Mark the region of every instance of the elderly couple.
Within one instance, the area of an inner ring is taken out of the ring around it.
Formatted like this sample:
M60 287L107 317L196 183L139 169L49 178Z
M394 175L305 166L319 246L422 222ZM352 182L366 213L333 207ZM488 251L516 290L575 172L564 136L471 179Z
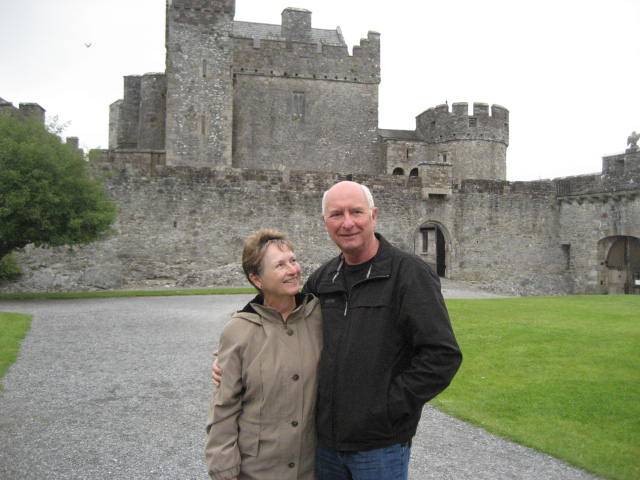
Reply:
M439 280L423 260L394 247L375 231L377 212L369 188L347 180L331 187L322 198L322 213L326 229L342 253L313 272L300 293L300 269L291 244L282 233L265 228L246 238L242 259L243 272L260 293L240 311L234 314L224 329L219 344L218 359L213 368L214 383L218 384L211 402L207 428L206 461L212 479L274 479L366 480L407 479L411 443L424 405L449 385L462 360L441 293Z

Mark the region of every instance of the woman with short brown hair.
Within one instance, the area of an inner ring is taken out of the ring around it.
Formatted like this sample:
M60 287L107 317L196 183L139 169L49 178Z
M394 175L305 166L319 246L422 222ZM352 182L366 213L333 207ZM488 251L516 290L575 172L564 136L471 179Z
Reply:
M315 296L299 294L301 268L296 260L292 244L282 232L270 229L261 229L246 237L242 258L243 271L250 282L260 293L240 311L235 313L224 329L219 342L218 361L224 373L220 386L215 391L211 402L207 426L208 436L206 455L209 474L215 480L314 479L315 431L316 372L322 342L320 304Z

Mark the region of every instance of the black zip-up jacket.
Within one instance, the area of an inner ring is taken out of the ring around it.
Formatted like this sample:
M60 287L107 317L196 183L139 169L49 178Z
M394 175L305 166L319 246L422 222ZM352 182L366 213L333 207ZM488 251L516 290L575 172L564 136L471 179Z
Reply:
M329 261L312 274L303 289L320 297L323 317L323 349L320 361L317 406L317 431L320 446L342 451L364 451L409 441L415 434L424 403L434 397L448 386L460 365L462 356L453 332L441 292L439 279L425 262L392 246L380 235L375 233L381 244L364 279L354 284L349 295L344 280L342 255Z

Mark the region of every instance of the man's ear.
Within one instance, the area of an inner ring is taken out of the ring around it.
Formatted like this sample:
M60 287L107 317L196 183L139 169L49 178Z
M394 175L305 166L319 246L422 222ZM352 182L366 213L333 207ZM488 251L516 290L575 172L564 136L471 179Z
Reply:
M373 207L371 210L371 215L372 221L375 223L377 221L378 209L377 207Z

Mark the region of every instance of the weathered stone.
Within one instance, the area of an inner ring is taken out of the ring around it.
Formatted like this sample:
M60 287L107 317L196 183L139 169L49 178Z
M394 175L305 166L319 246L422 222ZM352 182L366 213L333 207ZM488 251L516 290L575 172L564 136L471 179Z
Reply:
M120 209L114 236L87 246L44 250L28 248L17 256L25 274L17 282L0 286L2 290L76 290L105 288L247 286L239 266L243 237L267 225L289 232L306 275L338 251L325 233L320 214L322 193L338 180L354 180L370 186L379 209L378 230L400 248L417 253L441 275L502 292L521 294L600 293L626 291L639 294L640 260L635 241L640 238L640 153L634 150L604 158L602 173L533 182L506 182L506 151L509 141L509 111L497 105L457 103L430 108L417 117L415 130L377 129L378 87L380 80L380 35L370 31L350 55L339 30L313 29L308 10L285 9L282 26L234 21L234 0L174 0L167 7L167 73L125 77L124 99L111 105L110 146L91 165ZM0 99L0 111L13 109Z

